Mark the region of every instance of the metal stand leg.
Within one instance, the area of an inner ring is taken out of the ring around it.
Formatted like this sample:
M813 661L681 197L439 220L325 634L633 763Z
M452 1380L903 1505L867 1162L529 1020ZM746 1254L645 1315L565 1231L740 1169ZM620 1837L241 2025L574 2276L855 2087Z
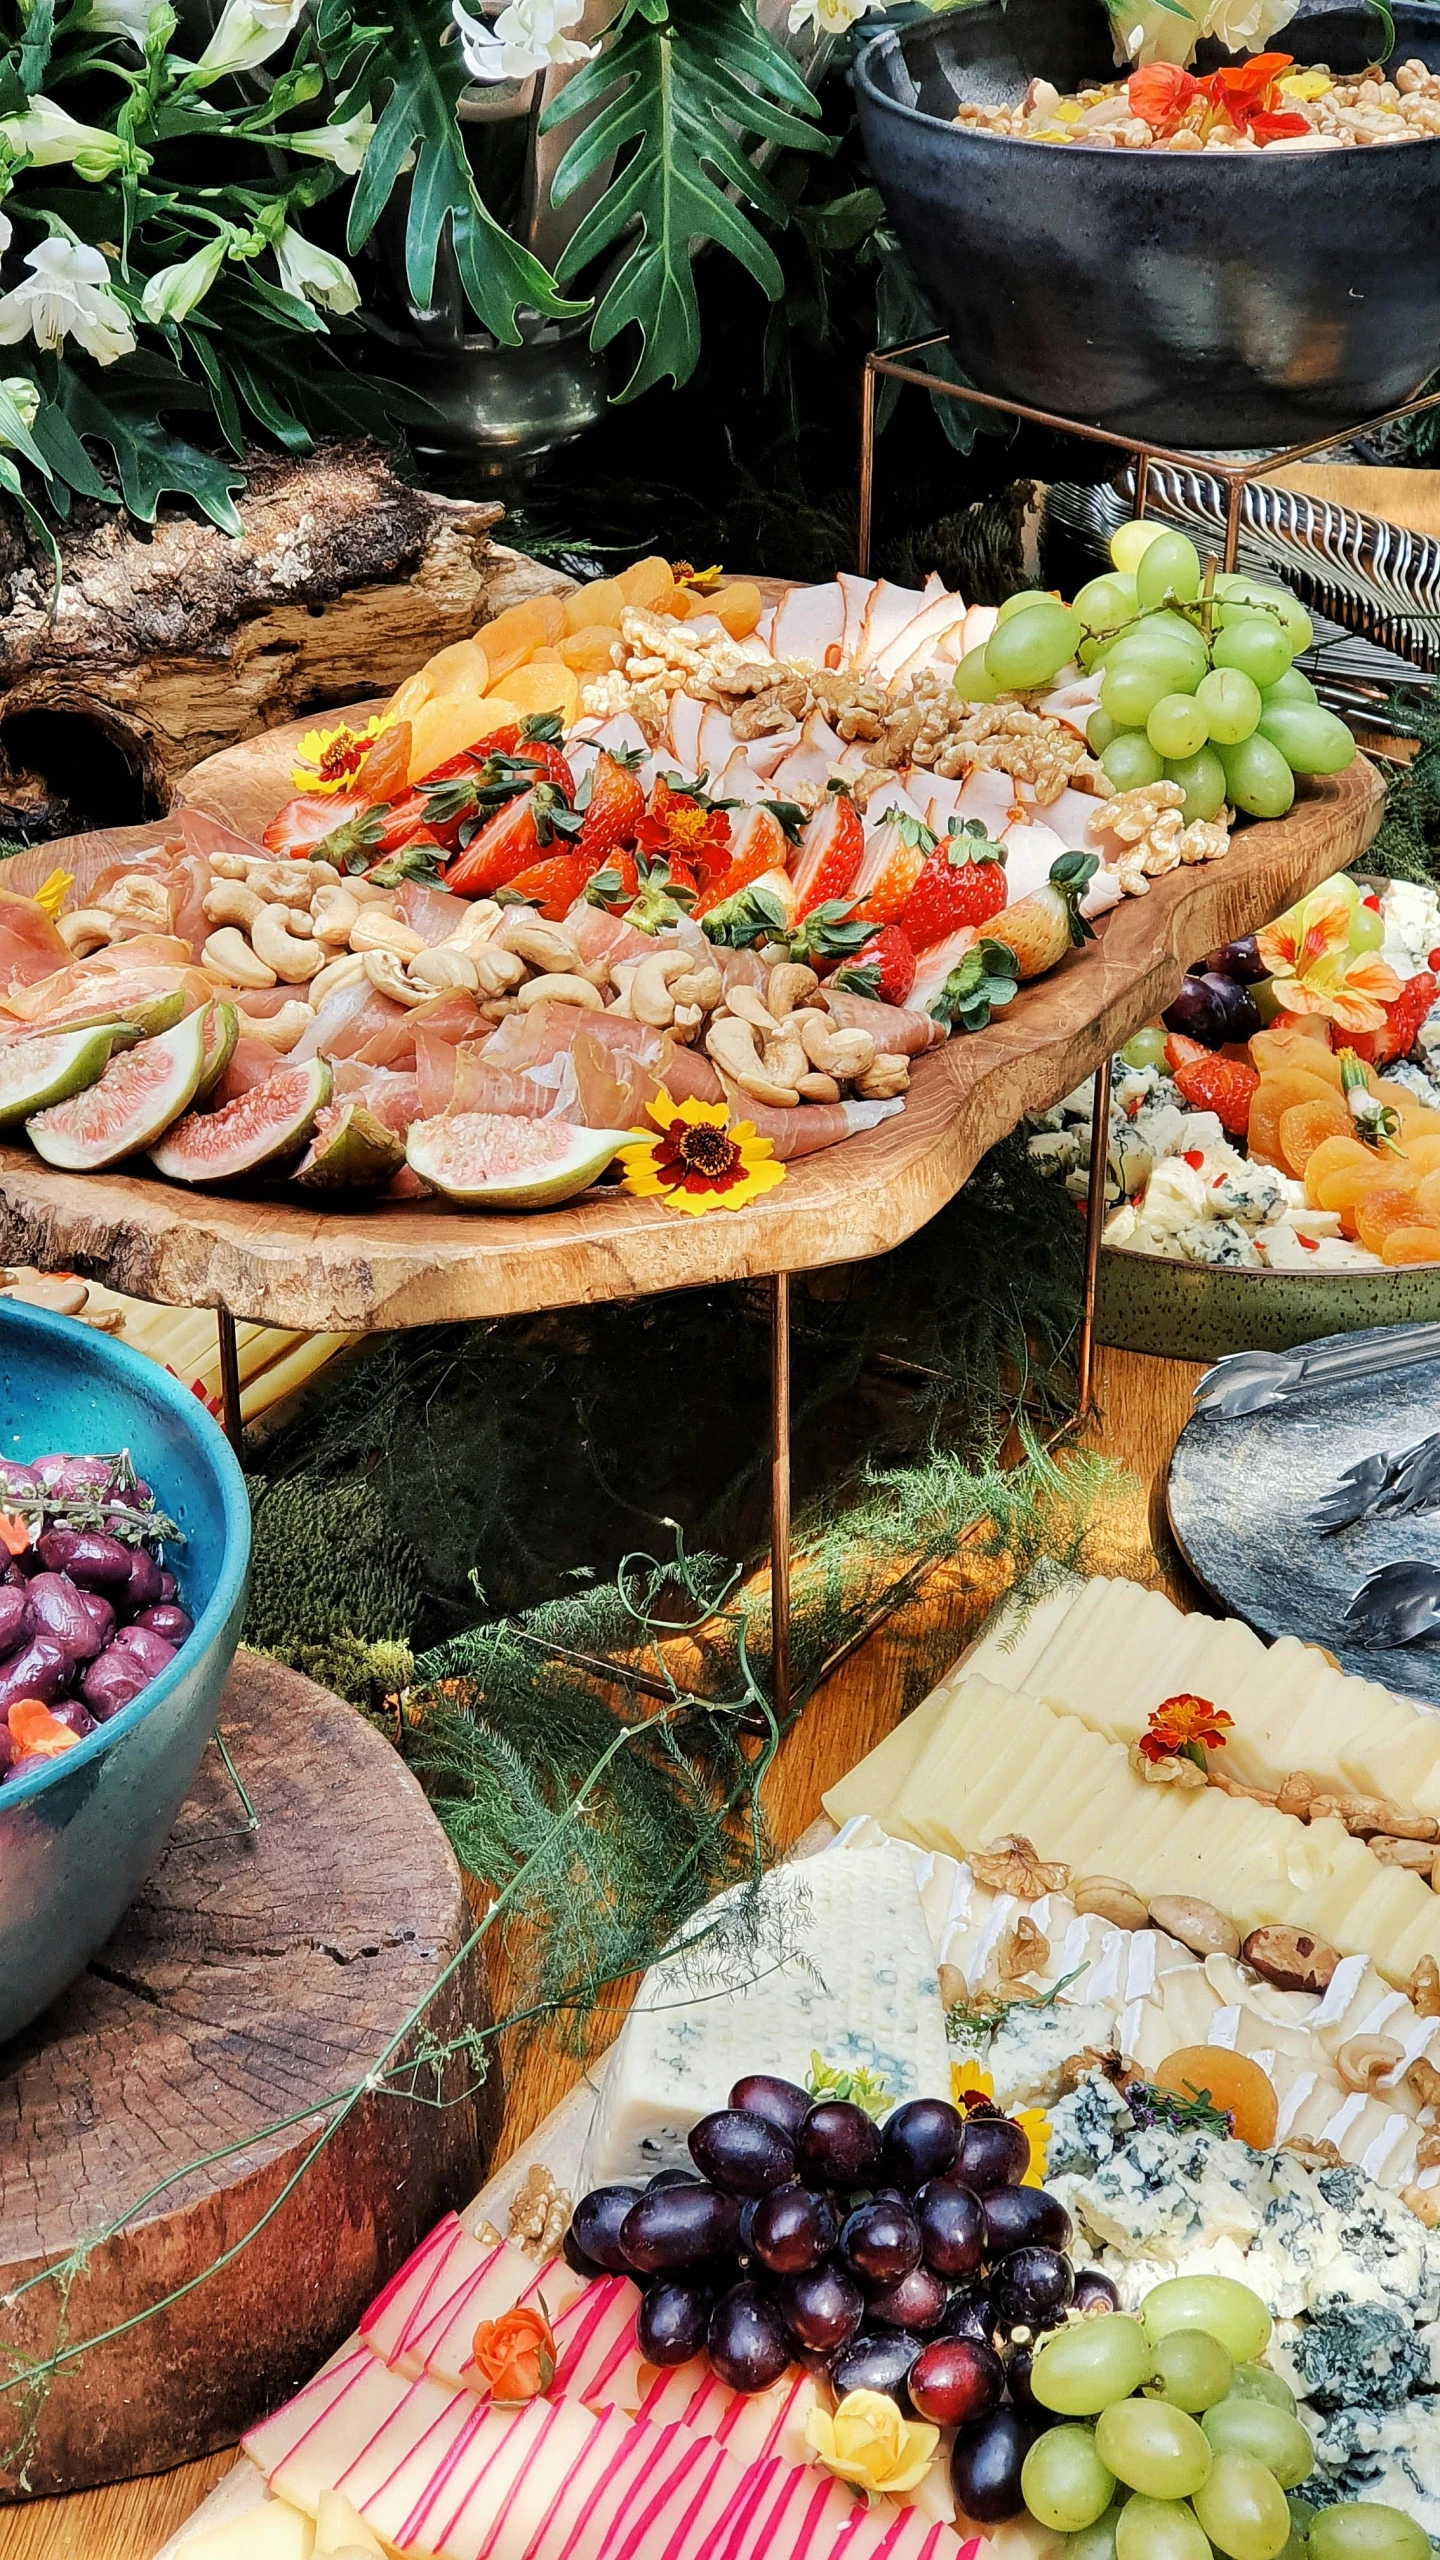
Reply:
M217 1312L217 1323L223 1428L237 1458L244 1463L244 1430L241 1408L241 1388L234 1317L227 1308L219 1308Z
M1245 490L1245 483L1237 479L1229 482L1227 490L1226 524L1222 568L1227 574L1236 568L1239 536Z
M874 467L876 388L877 377L872 361L867 359L862 372L862 398L857 551L857 571L862 577L869 574Z
M790 1583L791 1555L790 1400L790 1275L780 1272L772 1281L771 1338L771 1605L772 1622L771 1705L777 1721L784 1723L790 1708Z
M1087 1200L1083 1294L1077 1361L1080 1417L1089 1413L1092 1400L1094 1329L1099 1266L1104 1221L1111 1083L1111 1057L1108 1049L1094 1078Z

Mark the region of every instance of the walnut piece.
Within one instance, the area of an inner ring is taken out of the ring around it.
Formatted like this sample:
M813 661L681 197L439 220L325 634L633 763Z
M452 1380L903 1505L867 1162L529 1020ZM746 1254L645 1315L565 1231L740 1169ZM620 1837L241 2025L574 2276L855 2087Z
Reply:
M1142 1752L1137 1740L1129 1745L1127 1755L1128 1763L1133 1774L1149 1784L1175 1785L1182 1791L1204 1788L1208 1782L1206 1772L1189 1759L1180 1755L1170 1755L1158 1761L1151 1760Z
M1410 2065L1405 2074L1405 2082L1414 2095L1421 2110L1433 2111L1440 2100L1440 2072L1423 2056Z
M1207 861L1223 854L1229 845L1229 812L1211 820L1185 823L1182 816L1183 791L1174 781L1165 780L1113 796L1090 816L1086 833L1112 867L1126 895L1146 895L1149 881L1185 864Z
M1308 2165L1318 2167L1339 2168L1345 2165L1341 2154L1333 2142L1291 2135L1277 2147L1295 2155Z
M1006 1932L997 1952L996 1966L999 1983L1003 1987L1019 1981L1026 1975L1041 1970L1051 1954L1049 1941L1032 1920L1022 1914Z
M1011 1893L1021 1900L1033 1901L1046 1894L1063 1891L1069 1879L1069 1867L1059 1862L1043 1862L1033 1844L1022 1835L1007 1835L989 1843L985 1849L971 1856L968 1862L977 1880L993 1891Z
M1098 2073L1118 2086L1124 2078L1135 2076L1135 2066L1124 2059L1118 2049L1089 2046L1065 2058L1060 2067L1059 2080L1059 2095L1068 2095L1092 2074Z
M1427 2228L1433 2229L1440 2225L1440 2187L1426 2189L1416 2185L1409 2185L1399 2191L1400 2199Z
M1407 1992L1418 2017L1440 2017L1440 1967L1435 1958L1427 1954L1419 1959L1410 1978Z
M510 2203L508 2238L529 2257L536 2259L553 2256L568 2228L574 2201L569 2191L559 2187L551 2171L540 2162L532 2165Z

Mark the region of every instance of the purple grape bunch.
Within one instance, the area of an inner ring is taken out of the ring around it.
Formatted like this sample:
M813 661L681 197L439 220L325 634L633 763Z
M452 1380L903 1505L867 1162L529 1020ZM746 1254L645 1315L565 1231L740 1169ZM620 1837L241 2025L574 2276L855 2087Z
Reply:
M1034 2339L1063 2321L1079 2291L1068 2253L1071 2221L1057 2198L1023 2183L1031 2155L1024 2129L998 2111L963 2113L945 2100L920 2098L898 2106L881 2127L859 2106L762 2072L737 2081L726 2106L701 2119L688 2138L695 2173L666 2170L647 2182L594 2189L577 2204L563 2250L577 2273L628 2275L642 2292L636 2332L643 2355L658 2366L681 2364L704 2350L715 2375L739 2393L763 2392L795 2361L826 2374L837 2397L861 2388L889 2395L903 2411L955 2430L950 2460L957 2499L978 2522L1021 2512L1020 2468L1035 2434L1054 2422L1026 2387Z
M110 1456L50 1453L29 1464L0 1459L0 1511L5 1517L5 1542L0 1551L0 1784L51 1764L56 1751L30 1747L10 1729L9 1712L23 1701L39 1701L55 1722L80 1740L127 1707L168 1664L193 1630L174 1574L161 1561L165 1546L178 1538L177 1526L157 1509L153 1492L122 1452Z

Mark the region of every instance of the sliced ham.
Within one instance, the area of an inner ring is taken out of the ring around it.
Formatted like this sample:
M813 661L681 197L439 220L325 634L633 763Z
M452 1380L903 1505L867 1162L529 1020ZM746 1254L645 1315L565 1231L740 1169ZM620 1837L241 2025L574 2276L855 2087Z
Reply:
M689 1099L714 1104L726 1099L719 1076L708 1057L687 1046L676 1044L664 1078L666 1090L676 1102Z
M1007 906L1014 905L1048 882L1052 865L1066 850L1062 839L1047 825L1037 820L1010 824L1002 838L1006 851ZM1003 916L996 918L991 930L998 935L1003 935Z
M174 936L137 937L58 969L30 983L14 982L0 1004L0 1012L20 1021L56 1024L78 1021L108 1009L118 1013L131 1006L177 990L183 994L187 1014L213 998L217 987L192 964L188 946Z
M174 813L172 824L177 823L187 851L212 861L216 854L234 854L257 859L266 859L265 849L259 842L238 833L207 813L187 806Z
M713 797L741 802L748 805L758 802L764 795L767 785L750 760L749 743L739 743L722 770L712 778L709 787ZM736 820L732 813L732 840Z
M670 698L665 739L686 775L697 774L700 764L700 732L709 706L685 692L678 692Z
M907 817L919 824L925 823L925 778L920 770L911 768L909 772L909 787L896 776L888 780L870 796L866 806L867 825L886 823L893 814Z
M948 834L964 784L963 776L950 778L933 776L928 778L929 797L925 807L926 822L939 838ZM919 799L925 796L926 780L918 770L911 775L914 796Z
M224 1071L209 1096L207 1107L220 1108L267 1081L274 1072L277 1061L277 1052L261 1039L246 1036L242 1031Z
M742 744L735 734L729 714L714 705L705 705L698 732L696 760L687 768L691 774L703 773L712 776L721 771Z
M844 743L819 711L811 711L803 725L798 742L774 771L771 777L776 793L783 797L798 790L823 791L842 755Z
M1058 719L1083 738L1091 715L1099 707L1101 675L1075 676L1041 697L1036 706L1040 712Z
M986 645L998 625L999 608L989 605L973 605L968 608L961 638L963 643L957 650L957 657L968 655L972 650Z
M757 655L773 652L772 634L777 607L771 605L763 607L754 631L750 636L752 652Z
M839 665L846 627L846 597L838 581L790 589L776 608L770 643L776 656L818 668Z
M914 1056L944 1042L946 1032L923 1011L887 1005L844 989L832 987L827 991L828 1009L838 1029L866 1030L873 1036L879 1053Z
M745 756L752 770L763 782L771 781L778 767L800 743L802 733L800 723L795 723L783 729L745 742Z
M354 1099L363 1103L386 1127L402 1137L415 1119L424 1115L418 1076L362 1065L354 1059L337 1062L334 1069L334 1091L337 1101ZM444 1053L453 1057L452 1049Z
M442 1108L452 1113L484 1113L529 1118L578 1120L577 1082L568 1052L535 1067L519 1070L493 1064L484 1057L482 1043L463 1043L451 1053L454 1061L451 1085Z
M1080 901L1080 913L1091 921L1119 904L1125 894L1117 872L1107 867L1102 859L1100 867L1092 877ZM1093 851L1097 849L1093 844L1085 849Z
M432 947L448 940L472 910L473 902L443 890L406 880L399 889L396 903L400 917Z
M868 671L875 679L888 681L913 672L925 664L946 637L955 629L963 629L967 611L963 598L942 590L941 594L923 605L878 653L868 661Z
M0 890L0 983L12 994L68 971L72 957L51 916L33 899Z
M859 665L869 671L888 646L925 606L927 601L922 591L905 588L883 579L877 582L867 605L857 653Z
M836 582L844 597L845 616L842 634L842 663L858 662L865 616L877 581L840 571Z
M315 1055L337 1058L355 1055L375 1033L406 1015L408 1009L380 995L364 978L357 983L333 989L289 1055L298 1064Z
M904 1107L900 1098L881 1102L846 1101L834 1104L812 1103L780 1108L757 1102L725 1078L721 1079L734 1119L751 1121L758 1135L770 1139L775 1159L787 1163L839 1143L897 1114Z
M1022 818L1028 813L1018 794L1018 787L1010 776L993 767L975 766L966 779L954 805L953 818L956 822L971 819L982 822L993 839L999 840L1006 827L1015 822L1017 810Z

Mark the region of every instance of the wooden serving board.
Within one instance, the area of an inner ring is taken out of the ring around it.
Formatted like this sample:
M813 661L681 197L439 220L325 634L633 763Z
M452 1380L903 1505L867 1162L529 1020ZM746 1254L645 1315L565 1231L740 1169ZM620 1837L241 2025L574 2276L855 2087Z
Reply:
M792 1164L783 1183L739 1213L692 1219L608 1189L561 1209L527 1215L480 1215L429 1202L326 1211L274 1198L192 1194L139 1174L81 1175L51 1171L24 1146L0 1147L0 1261L74 1270L138 1297L191 1306L227 1305L235 1315L280 1327L357 1332L520 1313L871 1258L901 1243L951 1198L992 1143L1092 1073L1102 1057L1163 1009L1195 955L1259 925L1364 850L1379 822L1383 789L1374 768L1360 758L1343 776L1308 784L1287 819L1245 827L1219 862L1181 868L1105 917L1098 938L1022 994L994 1024L919 1060L904 1113L838 1147ZM245 779L256 751L267 757L272 794L282 731L204 767L209 808L252 827L259 813ZM223 810L214 784L221 763L234 779ZM65 843L44 848L47 867L68 860Z
M238 2429L296 2387L347 2331L365 2303L441 2213L472 2192L497 2135L501 2100L498 2065L478 2095L441 2108L379 2093L362 2100L258 2237L218 2264L280 2196L327 2120L313 2110L363 2079L473 1928L458 1868L416 1782L386 1740L349 1706L261 1655L240 1653L224 1692L220 1726L260 1818L252 1837L215 1750L208 1752L163 1858L121 1926L65 1997L0 2058L6 2138L0 2162L0 2362L55 2353L60 2293L44 2283L14 2302L14 2288L97 2236L161 2182L211 2151L227 2153L159 2195L120 2233L92 2250L69 2292L59 2342L97 2337L202 2274L189 2296L63 2369L38 2407L26 2487L33 2494L67 2491L170 2466L233 2441ZM482 1963L472 1958L439 1996L426 2022L441 2039L489 2017ZM18 2494L12 2454L25 2416L19 2395L5 2396L0 2499ZM264 2130L291 2114L302 2119L279 2134Z

